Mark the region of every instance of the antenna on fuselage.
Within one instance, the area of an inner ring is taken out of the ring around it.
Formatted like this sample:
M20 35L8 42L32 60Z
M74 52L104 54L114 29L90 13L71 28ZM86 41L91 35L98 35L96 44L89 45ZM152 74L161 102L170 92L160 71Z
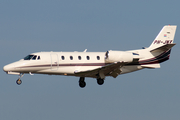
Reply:
M86 49L82 52L86 52L88 50Z

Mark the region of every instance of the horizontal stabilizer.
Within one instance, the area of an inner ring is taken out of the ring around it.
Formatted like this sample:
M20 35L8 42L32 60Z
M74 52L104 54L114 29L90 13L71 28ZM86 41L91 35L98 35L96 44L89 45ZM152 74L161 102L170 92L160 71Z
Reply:
M160 68L160 64L149 64L145 65L141 65L142 67L147 68L153 69L154 68Z
M177 44L174 43L173 44L169 44L163 45L150 51L151 53L158 52L162 52L167 51L173 47L173 46Z

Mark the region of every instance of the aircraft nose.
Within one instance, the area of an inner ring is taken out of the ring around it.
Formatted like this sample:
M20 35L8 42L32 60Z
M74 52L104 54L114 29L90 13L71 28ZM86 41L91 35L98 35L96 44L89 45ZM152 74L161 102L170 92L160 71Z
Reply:
M10 70L13 68L9 65L7 65L3 67L4 72L12 71Z
M3 67L4 72L7 72L9 69L7 65Z

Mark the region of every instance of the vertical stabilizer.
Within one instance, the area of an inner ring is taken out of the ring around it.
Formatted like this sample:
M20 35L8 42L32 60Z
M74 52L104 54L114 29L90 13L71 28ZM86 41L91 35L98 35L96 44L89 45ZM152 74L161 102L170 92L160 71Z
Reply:
M149 48L152 50L167 44L172 44L174 39L176 28L178 26L172 25L174 26L167 25L165 26L164 26L160 32L152 43Z
M165 25L167 26L164 26L155 39L152 43L149 48L148 48L151 54L155 58L151 58L148 64L158 64L165 61L169 59L170 55L171 49L175 44L173 43L176 30L177 26L173 25L173 26L168 25L170 26ZM149 65L144 67L150 67L148 68L152 67L153 69L153 67L157 68L159 66L155 65L157 66L153 66Z

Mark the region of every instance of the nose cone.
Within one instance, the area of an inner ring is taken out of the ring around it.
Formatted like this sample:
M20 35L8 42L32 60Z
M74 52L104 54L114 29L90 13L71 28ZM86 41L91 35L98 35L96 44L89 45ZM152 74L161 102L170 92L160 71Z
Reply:
M4 72L12 71L11 70L12 67L9 65L7 65L3 67Z
M10 63L12 64L5 65L3 68L4 71L7 72L11 72L9 71L13 72L15 69L16 63Z

